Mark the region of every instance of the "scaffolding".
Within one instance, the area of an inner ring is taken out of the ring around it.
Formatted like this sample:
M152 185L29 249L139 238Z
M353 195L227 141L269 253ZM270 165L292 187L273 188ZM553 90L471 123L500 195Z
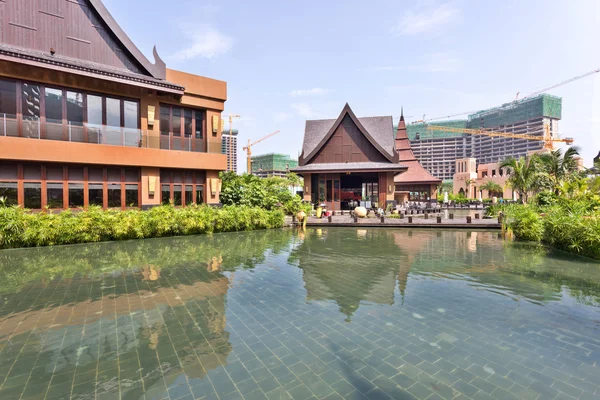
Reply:
M252 174L260 176L285 176L289 171L289 170L298 166L298 160L290 157L289 155L277 153L271 153L263 155L253 156L251 162L251 170Z
M483 110L468 116L467 124L466 128L470 128L474 129L481 128L491 128L504 126L544 117L555 119L561 119L562 109L562 98L546 94L542 94L535 97L509 103L507 103L499 107Z

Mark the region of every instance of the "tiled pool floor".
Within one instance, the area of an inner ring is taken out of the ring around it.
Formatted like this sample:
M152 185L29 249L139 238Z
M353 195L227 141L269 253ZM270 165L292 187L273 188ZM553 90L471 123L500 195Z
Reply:
M1 273L0 332L0 399L442 399L600 399L600 265L589 261L564 258L538 247L506 244L492 232L407 231L334 228L325 230L256 232L70 247L0 252Z

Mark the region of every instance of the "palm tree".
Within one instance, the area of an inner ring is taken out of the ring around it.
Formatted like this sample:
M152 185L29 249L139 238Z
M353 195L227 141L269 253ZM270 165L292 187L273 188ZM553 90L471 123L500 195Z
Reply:
M453 189L453 185L452 182L451 182L445 181L447 182L442 182L438 187L438 193L441 194L444 192L446 192L451 193Z
M470 198L470 187L475 181L475 180L468 178L465 180L466 190L466 197L469 198Z
M533 154L520 159L517 159L511 157L500 163L499 168L511 168L511 174L507 181L512 188L518 193L520 199L523 203L527 203L528 192L532 190L535 185L536 180L539 175L539 155Z
M493 194L501 193L504 191L503 190L502 186L490 180L480 186L480 190L484 190L488 191L488 198L492 197Z
M542 165L552 184L556 194L558 194L562 183L564 181L575 172L577 171L577 157L579 154L578 148L574 146L567 148L563 156L562 150L558 149L541 155L539 157Z

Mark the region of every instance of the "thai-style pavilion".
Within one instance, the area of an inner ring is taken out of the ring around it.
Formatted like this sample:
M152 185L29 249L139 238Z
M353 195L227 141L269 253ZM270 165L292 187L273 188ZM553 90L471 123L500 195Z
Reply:
M410 149L403 115L395 139L392 116L357 117L347 103L337 119L313 120L306 121L303 145L298 167L291 170L304 177L304 200L314 203L324 203L332 210L352 209L362 202L370 202L371 207L385 207L391 203L395 205L397 201L430 199L435 197L435 188L441 182L430 175L421 167ZM408 175L408 179L401 179L404 175Z

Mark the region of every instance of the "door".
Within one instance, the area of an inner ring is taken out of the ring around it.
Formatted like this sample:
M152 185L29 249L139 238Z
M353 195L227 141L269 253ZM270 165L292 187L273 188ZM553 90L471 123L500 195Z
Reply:
M331 210L341 210L340 193L340 180L339 175L335 176L329 175L325 181L326 196L326 200L327 208Z

